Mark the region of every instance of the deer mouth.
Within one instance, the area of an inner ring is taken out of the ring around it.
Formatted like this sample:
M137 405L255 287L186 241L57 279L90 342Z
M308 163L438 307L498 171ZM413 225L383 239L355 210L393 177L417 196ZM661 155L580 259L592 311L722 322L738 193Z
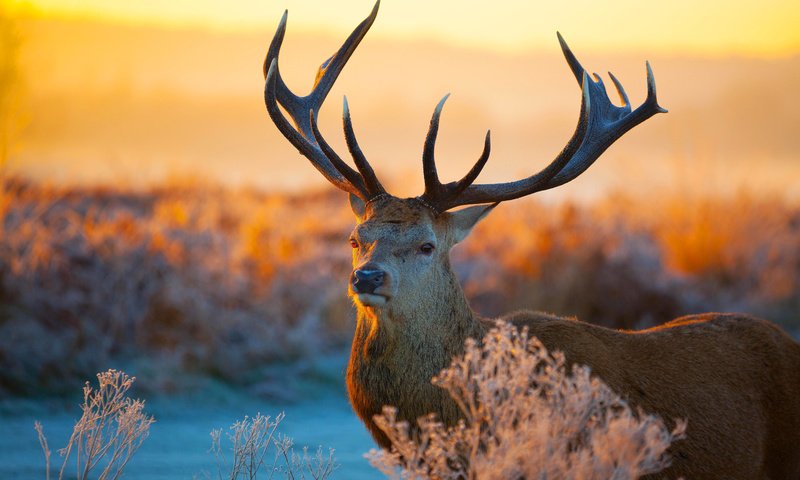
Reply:
M388 302L389 298L388 296L378 294L362 293L356 293L355 296L358 302L364 306L369 307L377 307L384 306Z

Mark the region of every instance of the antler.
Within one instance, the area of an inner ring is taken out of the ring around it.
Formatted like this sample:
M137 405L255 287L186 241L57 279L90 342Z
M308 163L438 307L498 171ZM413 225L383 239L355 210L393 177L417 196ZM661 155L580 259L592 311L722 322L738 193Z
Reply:
M350 57L375 20L380 4L378 0L369 16L357 26L338 51L320 66L312 91L306 97L300 97L289 90L279 73L278 58L285 32L288 12L284 14L269 47L264 63L265 89L265 102L269 115L282 134L334 185L366 201L385 192L359 147L354 134L346 99L344 103L343 122L348 148L359 171L353 170L335 153L319 132L316 121L320 107ZM278 104L290 115L294 127L284 116Z
M613 143L628 131L657 113L667 112L657 103L655 82L651 67L647 62L647 98L639 107L632 111L628 97L622 85L613 74L609 73L622 102L622 106L616 106L611 103L601 78L595 73L592 81L559 33L558 38L565 57L582 90L582 99L579 121L574 133L561 153L546 167L539 172L525 179L504 183L471 185L487 161L490 149L490 136L487 132L483 154L469 172L459 182L440 183L436 169L433 152L442 108L447 96L442 99L435 109L425 143L423 157L423 169L425 180L425 192L418 198L440 212L462 205L498 202L517 198L564 184L574 179L586 170Z
M434 149L442 109L448 95L439 102L432 117L423 152L423 168L426 189L418 199L440 213L460 205L498 202L517 198L564 184L579 176L613 143L628 131L657 113L667 112L657 104L655 81L651 68L647 62L647 98L640 106L632 110L627 94L615 76L609 72L623 105L618 107L611 103L602 80L597 74L591 79L562 38L557 34L563 53L582 90L582 100L578 124L572 136L560 154L546 167L530 177L512 182L491 184L473 184L488 159L490 151L490 132L486 134L483 152L471 170L460 181L443 184L439 180L434 158ZM386 193L356 142L346 97L344 101L343 122L347 145L358 171L352 169L333 150L320 134L316 121L320 107L346 63L375 20L380 4L378 0L369 16L359 24L336 53L320 66L312 91L306 97L300 97L289 90L279 73L278 58L286 28L287 11L283 16L270 45L264 64L266 107L271 118L283 135L334 185L366 201ZM294 126L284 116L279 105L288 113Z

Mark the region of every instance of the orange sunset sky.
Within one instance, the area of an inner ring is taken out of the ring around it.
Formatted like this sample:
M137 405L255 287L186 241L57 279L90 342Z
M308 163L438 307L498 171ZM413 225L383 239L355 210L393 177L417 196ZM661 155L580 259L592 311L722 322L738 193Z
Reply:
M480 181L506 181L541 168L561 149L573 130L580 101L579 89L560 55L554 32L560 31L589 71L616 73L636 105L644 99L644 60L652 61L661 103L671 111L635 128L610 149L585 178L562 189L568 197L622 187L649 190L654 183L673 190L691 170L702 188L767 190L800 198L800 186L787 180L800 176L800 134L800 95L795 84L800 75L800 1L584 1L544 2L496 0L492 2L384 0L375 24L347 66L322 109L320 123L328 142L345 154L340 122L342 96L347 93L359 141L380 175L414 192L419 187L421 147L432 109L443 93L452 93L444 113L437 153L444 177L461 176L478 155L486 129L492 129L493 152ZM267 44L285 8L289 10L288 30L281 56L281 73L296 93L307 93L318 67L371 10L372 0L313 1L109 0L3 0L18 15L23 129L11 156L10 169L55 182L146 182L192 177L229 184L292 189L326 184L280 135L263 112L261 64Z
M554 27L568 33L574 41L588 43L597 49L700 52L715 54L786 55L800 50L800 3L791 0L741 1L717 0L677 0L656 3L637 0L618 0L603 2L588 0L554 2L507 0L477 1L383 0L380 19L372 35L390 37L432 37L458 45L509 51L522 51L549 45ZM340 34L350 31L354 19L369 11L373 0L312 1L308 0L166 0L27 0L27 4L44 15L64 15L173 26L202 26L231 31L261 30L272 25L276 16L285 8L290 10L294 28Z

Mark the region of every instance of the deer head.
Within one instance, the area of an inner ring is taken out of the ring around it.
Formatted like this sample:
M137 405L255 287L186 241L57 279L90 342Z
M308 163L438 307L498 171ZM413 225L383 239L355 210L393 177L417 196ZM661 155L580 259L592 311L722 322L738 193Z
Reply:
M433 156L441 113L447 96L440 101L434 111L423 149L422 161L425 189L419 197L402 199L389 194L379 180L357 143L346 98L344 102L343 120L346 143L357 170L352 168L333 150L320 133L316 120L320 108L336 79L361 40L375 20L379 6L378 1L369 16L359 24L338 51L321 65L312 92L303 97L294 94L280 77L278 58L286 27L287 13L283 15L264 62L266 108L271 118L281 132L332 184L348 193L358 223L351 236L354 269L350 278L349 291L360 307L402 312L435 302L439 297L437 289L454 281L448 258L449 248L466 237L474 225L483 218L500 202L517 198L564 184L578 177L614 142L629 130L659 112L666 112L657 104L655 83L651 68L647 63L647 99L633 111L622 84L609 73L621 100L622 106L612 104L599 75L589 76L559 34L558 38L564 55L582 91L582 100L578 123L573 134L560 154L545 168L526 178L506 183L482 184L474 183L490 155L490 132L486 134L483 151L470 171L458 181L441 183ZM286 118L280 107L290 116L291 122ZM453 211L457 206L472 206Z

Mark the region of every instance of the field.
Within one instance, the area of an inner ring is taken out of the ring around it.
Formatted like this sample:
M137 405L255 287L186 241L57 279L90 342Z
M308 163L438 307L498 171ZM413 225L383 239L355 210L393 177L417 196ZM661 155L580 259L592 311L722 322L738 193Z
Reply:
M42 476L42 458L31 422L41 420L56 449L68 439L84 382L113 367L136 376L135 396L145 398L158 423L125 478L205 478L214 469L208 433L246 415L287 413L286 431L300 445L334 447L342 468L334 478L377 478L362 455L375 445L348 405L343 379L355 324L355 310L345 292L352 265L348 236L355 223L344 193L333 189L283 138L264 113L260 62L273 28L224 29L60 15L0 7L0 477ZM766 53L721 52L666 47L642 53L637 45L610 51L564 33L588 69L611 70L624 82L634 105L645 97L644 59L653 64L661 103L670 110L627 134L578 180L552 191L499 205L452 254L452 263L473 309L489 319L517 309L539 310L619 329L644 329L686 314L710 311L743 312L769 319L800 339L800 135L800 100L792 81L800 75L798 48ZM446 92L454 93L445 110L436 154L443 180L460 177L478 154L485 129L492 128L492 157L478 181L486 184L520 178L545 165L570 136L581 99L553 37L546 47L515 50L448 42L435 35L397 37L381 32L363 42L321 111L320 126L336 151L345 152L338 118L342 94L347 93L360 143L388 190L404 198L422 192L419 156L433 105ZM340 35L309 27L288 30L280 71L293 90L305 92L319 63L339 45Z
M362 457L372 444L346 404L343 390L345 362L355 315L346 295L350 248L346 240L353 221L340 192L326 191L276 195L204 184L172 184L147 189L59 187L11 177L2 182L2 241L0 247L0 388L5 437L25 440L3 448L7 474L38 471L42 463L30 422L40 418L62 442L73 420L76 386L107 367L123 368L138 377L137 393L152 400L158 419L152 436L130 469L131 478L188 476L214 470L206 433L253 411L289 412L288 432L302 445L333 447L350 478L375 478ZM777 197L763 198L742 193L730 198L634 198L619 194L591 204L518 202L500 206L452 256L473 308L488 317L519 308L540 309L617 328L639 328L658 324L683 314L712 310L750 312L773 320L797 336L800 328L800 207ZM309 422L327 425L334 430L309 426ZM331 408L314 410L321 400Z

